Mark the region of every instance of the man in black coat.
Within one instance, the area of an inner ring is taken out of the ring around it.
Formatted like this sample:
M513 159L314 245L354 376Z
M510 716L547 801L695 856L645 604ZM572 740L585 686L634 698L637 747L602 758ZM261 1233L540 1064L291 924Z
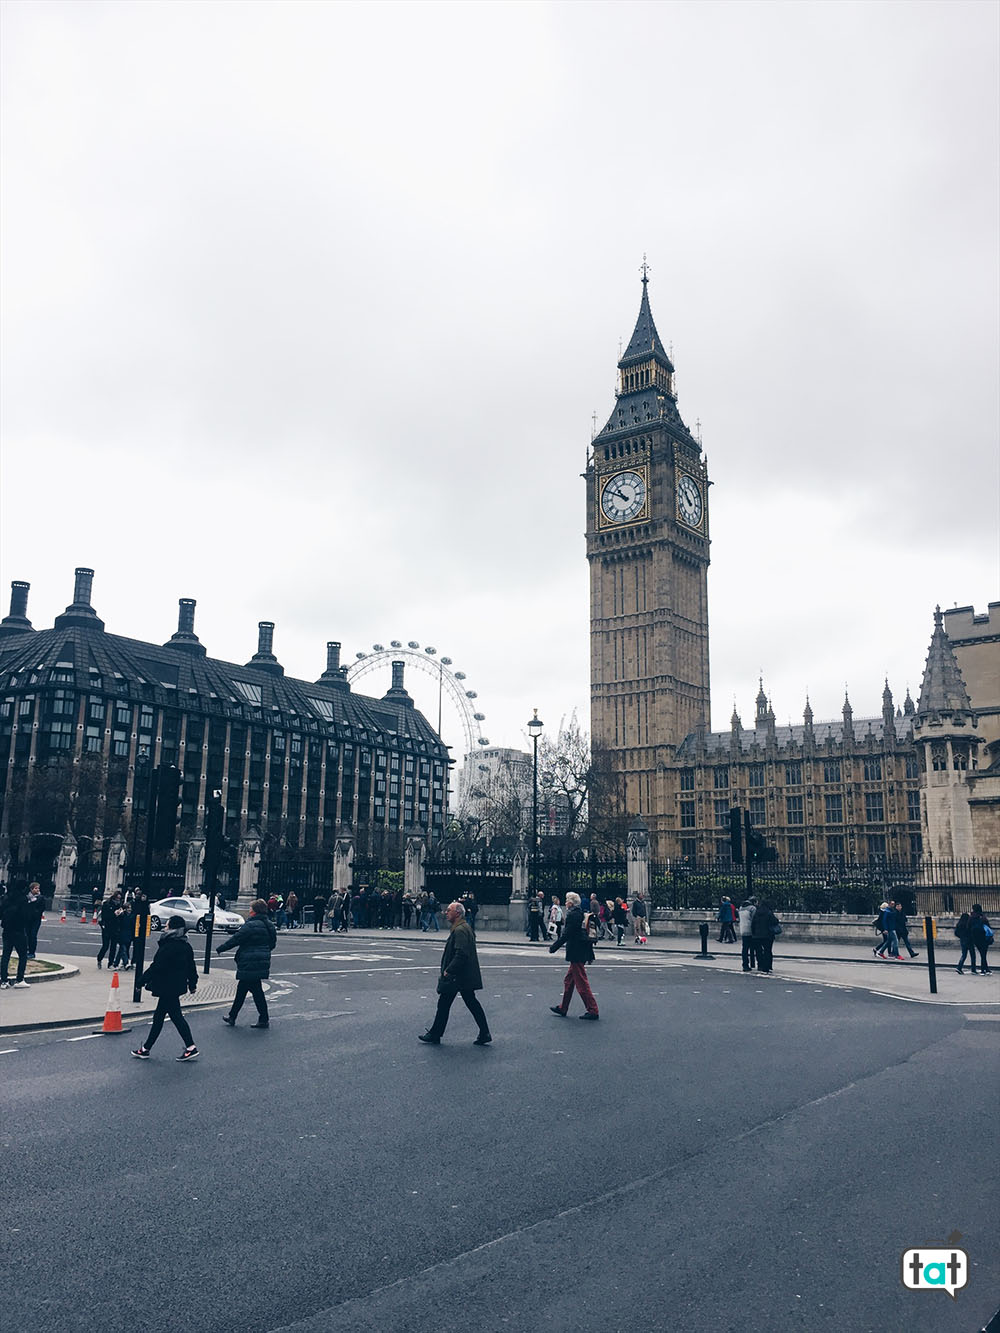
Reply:
M254 901L248 921L215 950L217 954L236 947L237 991L229 1014L223 1016L223 1022L228 1026L233 1027L248 992L254 998L259 1020L250 1026L257 1029L267 1029L269 1025L269 1013L262 983L269 975L271 953L276 945L277 933L274 925L269 918L267 903L260 899Z
M456 996L460 995L478 1025L479 1033L473 1044L481 1046L489 1045L492 1039L485 1013L475 994L483 985L474 936L465 917L465 909L460 902L451 902L445 914L451 928L441 961L441 972L438 982L438 1003L436 1016L431 1028L417 1039L429 1044L439 1044L447 1024L451 1006Z
M28 930L30 910L24 884L10 887L0 902L0 923L2 927L2 954L0 958L0 987L14 986L25 989L29 984L24 980L28 951ZM8 978L8 968L11 955L16 950L18 958L16 979L12 984Z
M561 1004L550 1008L553 1013L565 1018L574 990L578 991L587 1011L579 1018L596 1022L599 1017L598 1006L590 986L586 971L586 965L594 960L593 946L584 929L584 916L579 895L572 891L566 895L567 911L560 936L549 946L551 954L565 947L568 968L564 978L564 990Z
M161 936L151 966L142 974L141 985L158 998L149 1035L144 1044L131 1052L136 1058L147 1059L162 1029L165 1017L169 1016L176 1030L185 1044L182 1054L176 1058L181 1061L188 1061L198 1058L199 1052L180 1006L180 997L189 990L193 995L197 989L198 975L193 951L187 939L183 917L175 915L169 918L166 929Z

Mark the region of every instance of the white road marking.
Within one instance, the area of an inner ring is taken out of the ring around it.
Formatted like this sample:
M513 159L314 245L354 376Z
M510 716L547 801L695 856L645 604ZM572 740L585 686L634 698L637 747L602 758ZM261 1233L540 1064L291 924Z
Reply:
M19 1053L18 1048L9 1048L4 1050L0 1050L0 1055L15 1053Z
M76 1042L93 1039L105 1035L102 1033L92 1033L87 1035L63 1039L68 1042Z

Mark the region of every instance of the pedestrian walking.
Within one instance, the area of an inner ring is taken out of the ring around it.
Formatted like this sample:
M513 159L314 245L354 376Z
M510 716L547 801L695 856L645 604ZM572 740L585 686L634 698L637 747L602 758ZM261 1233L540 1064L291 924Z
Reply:
M628 909L624 900L620 897L616 897L613 910L613 919L616 935L616 947L622 946L625 933L628 927Z
M894 911L895 931L898 943L903 945L906 949L910 958L916 957L919 952L912 949L909 942L908 921L902 904L898 902L891 902L890 905Z
M759 975L771 975L773 963L773 941L783 930L768 902L762 900L754 913L751 930Z
M633 903L631 909L634 931L634 943L639 944L645 943L647 935L646 906L643 895L639 893Z
M436 932L440 930L437 914L437 901L433 892L429 890L422 900L421 929L426 931L433 927Z
M127 891L121 906L121 913L117 919L117 935L114 949L109 957L109 967L131 970L130 953L133 943L136 915L134 896L131 891Z
M592 943L584 929L584 915L579 894L570 891L566 896L566 914L560 936L548 948L552 954L565 947L567 970L564 978L562 1002L558 1005L551 1007L551 1011L562 1017L566 1016L575 989L579 993L587 1011L579 1018L594 1021L599 1019L598 1005L589 983L586 967L595 957Z
M975 951L971 937L970 913L964 912L960 917L954 929L954 934L959 940L961 947L961 956L956 970L959 975L964 975L963 966L968 955L972 974L977 974Z
M459 994L478 1025L478 1035L473 1044L483 1046L490 1044L492 1038L486 1015L475 993L483 988L483 984L474 935L467 920L464 906L459 902L451 902L444 913L451 929L441 960L441 970L437 985L438 998L436 1015L431 1027L417 1038L426 1044L439 1044L446 1028L452 1004Z
M269 1028L269 1013L262 983L269 975L271 954L276 945L277 931L269 916L266 902L258 898L252 904L249 919L215 950L218 955L235 947L237 988L235 998L228 1014L223 1016L223 1023L233 1028L248 993L252 996L257 1010L258 1021L250 1026L259 1029Z
M194 994L197 988L198 976L193 950L187 938L183 917L175 915L169 918L166 930L162 933L152 963L142 974L141 985L157 998L149 1035L144 1043L130 1053L138 1059L147 1059L161 1032L165 1018L169 1016L178 1034L185 1044L182 1053L176 1058L180 1061L190 1061L198 1058L199 1052L186 1019L181 1009L180 998L187 992Z
M474 893L470 891L467 894L465 900L466 918L474 936L476 933L476 919L478 914L479 906Z
M116 890L102 905L100 915L102 942L97 958L97 968L102 968L102 961L107 954L109 967L111 966L117 947L122 912L120 892Z
M541 937L545 935L544 920L544 895L540 891L531 895L528 906L529 939L531 943L541 943Z
M717 943L736 943L736 937L734 923L737 916L736 910L734 905L729 897L722 897L717 915L717 920L720 925L720 930Z
M969 921L970 945L980 954L980 971L982 975L988 975L992 972L988 965L987 956L988 950L993 941L994 933L984 913L981 905L975 904L972 908ZM974 960L973 956L973 971L975 971Z
M877 920L877 927L882 935L882 945L872 950L877 957L885 958L887 950L890 957L899 960L898 942L895 927L896 923L895 908L888 902L881 902L879 909L879 916Z
M752 924L757 905L755 897L751 896L739 907L738 914L741 942L741 951L742 971L747 974L756 967L756 955L753 943L752 932Z
M558 939L564 915L559 896L554 895L548 911L547 932L549 940Z
M44 902L38 882L32 882L29 886L27 901L29 912L27 927L27 959L33 959L36 954L38 932L44 912Z
M322 933L325 913L327 906L327 895L322 890L317 892L314 898L313 905L314 918L313 927L314 933Z
M2 941L2 951L0 955L0 988L27 988L30 984L24 980L28 953L28 929L30 910L24 885L10 886L0 901L0 937ZM17 953L18 963L14 982L9 981L9 962L13 952Z
M299 922L299 912L300 906L297 894L293 890L290 891L286 900L285 907L289 929L297 929Z

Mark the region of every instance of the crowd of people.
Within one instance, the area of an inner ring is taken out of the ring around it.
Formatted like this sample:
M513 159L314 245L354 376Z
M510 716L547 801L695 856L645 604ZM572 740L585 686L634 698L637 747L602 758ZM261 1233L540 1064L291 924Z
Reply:
M525 901L524 924L525 936L533 943L547 943L560 937L571 897L576 897L583 915L592 918L594 925L594 938L598 940L615 940L617 947L623 947L625 935L631 930L635 945L645 944L648 938L648 909L643 893L637 894L630 905L622 896L601 901L595 891L586 899L577 894L567 894L565 911L560 897L554 894L546 907L544 892L529 893Z
M440 906L433 891L410 893L400 889L380 889L363 884L352 889L336 890L330 893L323 889L317 890L311 901L313 933L322 933L325 928L336 933L346 933L352 929L419 929L423 932L440 930ZM285 897L273 892L265 902L269 919L277 931L302 928L305 904L293 890ZM468 892L459 899L465 910L465 920L474 934L479 907L474 893Z

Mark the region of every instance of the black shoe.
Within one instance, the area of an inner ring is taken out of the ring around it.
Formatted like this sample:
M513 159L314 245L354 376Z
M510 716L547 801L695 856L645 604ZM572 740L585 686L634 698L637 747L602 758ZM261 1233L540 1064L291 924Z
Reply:
M427 1033L417 1035L419 1041L428 1044L440 1044L440 1038Z
M255 1029L265 1029L265 1030L269 1028L269 1021L263 1021L259 1020L249 1026Z
M587 1012L580 1016L581 1021L598 1021L600 1015Z
M562 1017L566 1017L566 1012L562 1008L558 1006L551 1006L550 1011Z
M235 1027L236 1023L236 1019L230 1015L227 1014L222 1016L223 1023L230 1027Z
M491 1043L492 1039L491 1034L487 1033L485 1034L481 1034L474 1040L473 1044L479 1046L485 1046Z

